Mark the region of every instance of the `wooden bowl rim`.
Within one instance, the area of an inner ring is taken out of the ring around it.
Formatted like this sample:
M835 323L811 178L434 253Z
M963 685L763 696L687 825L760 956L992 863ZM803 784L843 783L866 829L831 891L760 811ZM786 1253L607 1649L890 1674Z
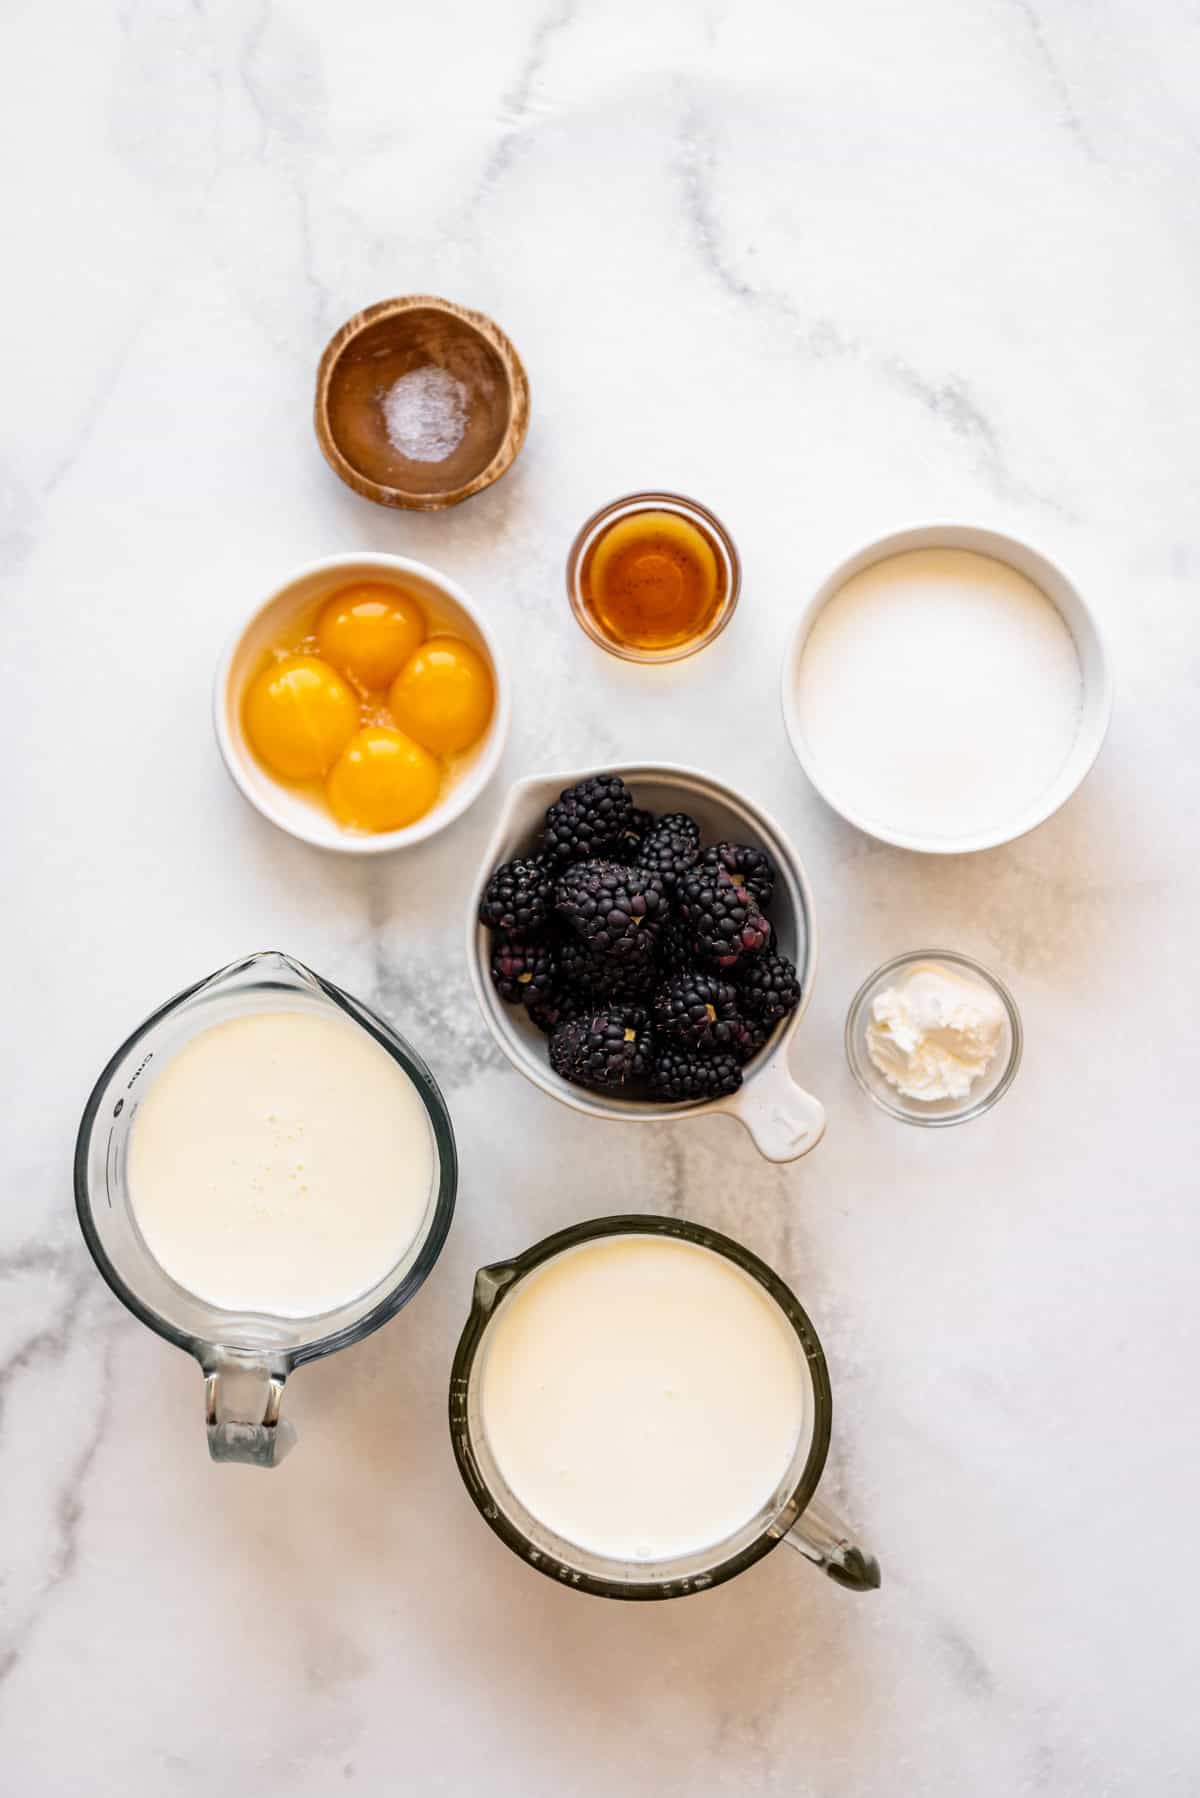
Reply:
M508 471L522 447L528 428L530 404L528 378L522 361L512 341L488 315L432 294L413 294L376 302L348 319L329 340L318 366L313 421L320 448L331 468L352 490L379 505L412 510L438 510L448 508L492 485ZM345 351L365 331L380 320L419 310L441 312L478 334L498 356L509 391L510 415L505 435L491 460L469 481L453 488L418 494L372 481L346 458L331 431L328 416L329 391L333 374Z

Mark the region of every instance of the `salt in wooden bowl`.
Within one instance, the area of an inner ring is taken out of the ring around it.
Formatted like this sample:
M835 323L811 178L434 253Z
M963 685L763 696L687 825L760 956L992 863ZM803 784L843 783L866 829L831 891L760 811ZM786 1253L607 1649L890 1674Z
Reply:
M490 486L510 468L524 441L529 419L529 387L524 367L511 341L487 315L423 293L379 302L352 317L334 334L321 359L316 384L315 429L324 456L341 479L361 496L385 506L417 510L443 510ZM415 459L398 448L389 432L385 404L397 381L429 366L443 371L462 387L462 437L439 459Z

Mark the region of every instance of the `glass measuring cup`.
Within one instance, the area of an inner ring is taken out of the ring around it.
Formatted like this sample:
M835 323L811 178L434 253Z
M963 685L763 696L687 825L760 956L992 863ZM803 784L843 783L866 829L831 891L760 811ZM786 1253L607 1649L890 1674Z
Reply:
M274 951L249 955L179 993L140 1025L113 1055L86 1103L77 1139L74 1172L77 1215L87 1245L108 1286L140 1321L196 1358L204 1375L207 1436L212 1459L274 1467L294 1443L294 1430L279 1416L284 1383L294 1368L360 1340L392 1317L415 1293L437 1260L450 1226L457 1184L457 1160L451 1120L433 1075L413 1049L368 1008L294 959ZM141 1098L162 1068L198 1033L229 1019L281 1007L288 1010L338 1014L361 1028L392 1056L412 1083L427 1113L433 1144L433 1176L420 1229L401 1261L376 1285L336 1310L303 1319L218 1308L178 1285L152 1257L137 1226L128 1189L128 1145Z
M881 1583L878 1561L854 1541L850 1528L816 1497L830 1441L832 1409L827 1364L813 1326L792 1292L769 1267L736 1241L691 1222L656 1215L623 1215L589 1221L549 1236L512 1260L480 1269L476 1276L472 1307L453 1362L449 1395L449 1425L456 1462L469 1494L487 1523L506 1545L536 1570L578 1590L605 1597L633 1600L666 1599L710 1588L740 1573L785 1541L843 1587L857 1591L873 1590ZM490 1449L482 1413L481 1388L490 1328L512 1289L537 1268L584 1243L619 1236L665 1236L691 1243L724 1256L766 1290L799 1340L808 1377L804 1425L791 1462L768 1503L723 1542L664 1561L618 1561L577 1546L551 1530L524 1506L505 1480Z

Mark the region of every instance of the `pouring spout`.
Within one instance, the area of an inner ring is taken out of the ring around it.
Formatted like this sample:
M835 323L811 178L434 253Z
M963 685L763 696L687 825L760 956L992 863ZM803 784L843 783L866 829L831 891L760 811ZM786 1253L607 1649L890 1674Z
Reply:
M321 984L312 971L294 957L279 949L266 949L251 953L217 970L200 984L206 991L265 983L286 985L316 992L321 992Z
M517 1276L517 1269L512 1263L496 1263L480 1269L476 1273L473 1292L474 1304L477 1309L485 1314L490 1313L502 1294Z

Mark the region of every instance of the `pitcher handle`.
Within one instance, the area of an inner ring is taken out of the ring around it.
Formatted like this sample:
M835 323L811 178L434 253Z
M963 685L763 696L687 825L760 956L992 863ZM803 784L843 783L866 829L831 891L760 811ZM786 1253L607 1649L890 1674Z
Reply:
M277 1466L295 1444L295 1428L280 1415L286 1372L264 1361L230 1357L205 1364L205 1416L210 1457L217 1462L233 1462L269 1468Z
M838 1584L852 1591L876 1590L881 1584L880 1566L876 1558L854 1542L848 1525L818 1499L813 1499L783 1540L823 1571Z

